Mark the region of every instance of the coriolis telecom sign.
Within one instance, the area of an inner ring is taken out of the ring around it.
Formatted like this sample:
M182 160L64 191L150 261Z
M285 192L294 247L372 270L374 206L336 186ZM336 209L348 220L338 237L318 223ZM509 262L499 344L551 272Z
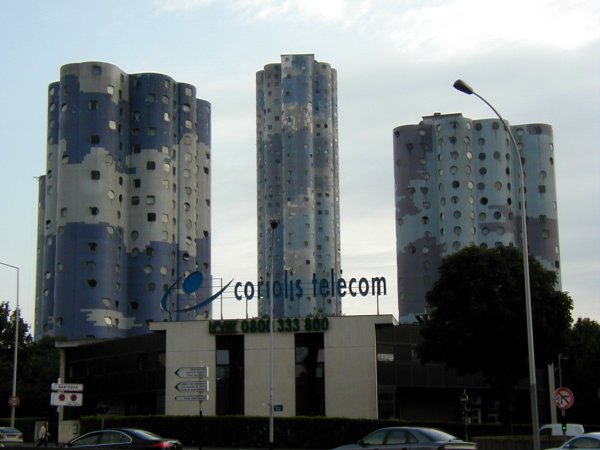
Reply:
M244 282L235 282L233 289L234 296L238 300L251 300L257 298L282 298L291 300L300 299L308 295L324 297L331 296L344 297L348 294L352 297L363 296L373 296L386 295L387 289L385 277L373 277L369 279L365 277L347 279L336 276L332 268L329 277L318 277L313 273L312 278L308 280L294 279L285 271L281 281L276 280L272 283L262 280L255 283L250 281Z
M166 291L161 300L161 307L168 312L186 312L199 309L208 305L220 297L233 284L233 296L238 300L250 301L254 299L271 298L293 300L299 300L305 297L338 297L342 298L346 296L355 297L387 295L386 277L354 277L347 279L337 276L332 268L328 277L319 277L313 272L311 280L304 280L292 277L286 270L280 280L270 281L261 280L257 282L247 281L239 281L234 283L233 279L215 293L193 305L183 309L173 310L168 310L168 300L170 296L181 284L181 288L185 293L190 294L200 289L204 281L203 273L195 272L177 279Z

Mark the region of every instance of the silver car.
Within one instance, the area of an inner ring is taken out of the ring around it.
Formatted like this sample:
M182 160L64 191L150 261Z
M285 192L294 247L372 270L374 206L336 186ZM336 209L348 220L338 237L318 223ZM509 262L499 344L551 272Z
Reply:
M11 445L11 446L23 444L23 437L22 433L18 429L9 427L0 427L0 446Z
M589 433L585 433L574 437L567 441L561 446L555 449L548 449L551 450L582 449L600 449L600 432L591 432Z
M461 440L454 436L442 431L433 428L411 427L389 427L376 430L354 444L338 447L333 450L361 450L365 449L374 450L473 450L477 449L477 444Z

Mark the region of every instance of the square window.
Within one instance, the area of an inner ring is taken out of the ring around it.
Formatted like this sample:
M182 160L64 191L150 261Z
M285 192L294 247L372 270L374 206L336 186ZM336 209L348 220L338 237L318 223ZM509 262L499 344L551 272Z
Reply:
M133 186L136 188L140 188L141 186L141 179L134 179L133 182Z
M155 165L156 165L154 161L147 161L147 170L155 170Z
M157 129L154 127L149 127L147 132L148 136L156 136L157 132Z
M100 143L100 139L99 135L91 135L90 139L90 143L94 145L96 145Z
M101 73L101 67L97 65L93 65L92 68L92 75L100 75Z
M147 221L150 222L155 222L156 220L156 214L154 213L148 213L147 216Z
M131 200L131 204L134 205L138 205L140 200L139 197L140 196L132 196Z
M111 95L113 95L115 91L115 90L114 86L110 85L107 85L107 93Z
M100 178L100 171L96 170L92 170L91 173L91 179L94 180L99 180Z
M98 101L96 100L90 100L88 103L88 109L91 110L97 110L98 105Z
M149 205L154 205L155 203L155 196L149 195L146 198L146 204Z
M108 125L109 129L114 130L116 130L117 126L116 122L112 120L109 120L109 124Z

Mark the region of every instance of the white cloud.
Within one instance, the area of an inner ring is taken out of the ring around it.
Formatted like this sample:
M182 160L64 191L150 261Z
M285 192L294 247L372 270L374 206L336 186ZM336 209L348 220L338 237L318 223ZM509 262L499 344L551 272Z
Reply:
M347 31L359 33L365 40L386 41L394 47L396 52L422 55L420 59L437 60L453 57L472 57L478 54L487 53L514 44L525 46L569 50L586 45L600 38L600 3L596 0L571 0L566 9L564 0L508 0L492 4L479 0L376 1L372 0L236 0L227 2L225 7L239 19L246 22L277 22L327 24ZM215 4L212 0L174 0L166 2L156 2L157 7L165 11L174 12L206 7Z

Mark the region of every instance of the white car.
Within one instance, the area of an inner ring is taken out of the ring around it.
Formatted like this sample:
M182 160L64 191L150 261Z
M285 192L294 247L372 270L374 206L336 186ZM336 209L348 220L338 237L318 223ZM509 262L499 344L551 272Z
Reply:
M23 444L23 437L22 433L18 429L9 427L0 427L0 447L6 445L19 445Z
M552 423L550 424L546 424L539 428L539 433L542 438L559 437L563 437L562 423ZM585 432L583 425L578 424L566 423L566 430L563 436L572 437L577 436Z
M578 449L586 449L590 450L596 449L600 450L600 432L592 432L588 433L585 433L572 438L564 443L563 445L557 448L551 449L547 450L555 450Z

